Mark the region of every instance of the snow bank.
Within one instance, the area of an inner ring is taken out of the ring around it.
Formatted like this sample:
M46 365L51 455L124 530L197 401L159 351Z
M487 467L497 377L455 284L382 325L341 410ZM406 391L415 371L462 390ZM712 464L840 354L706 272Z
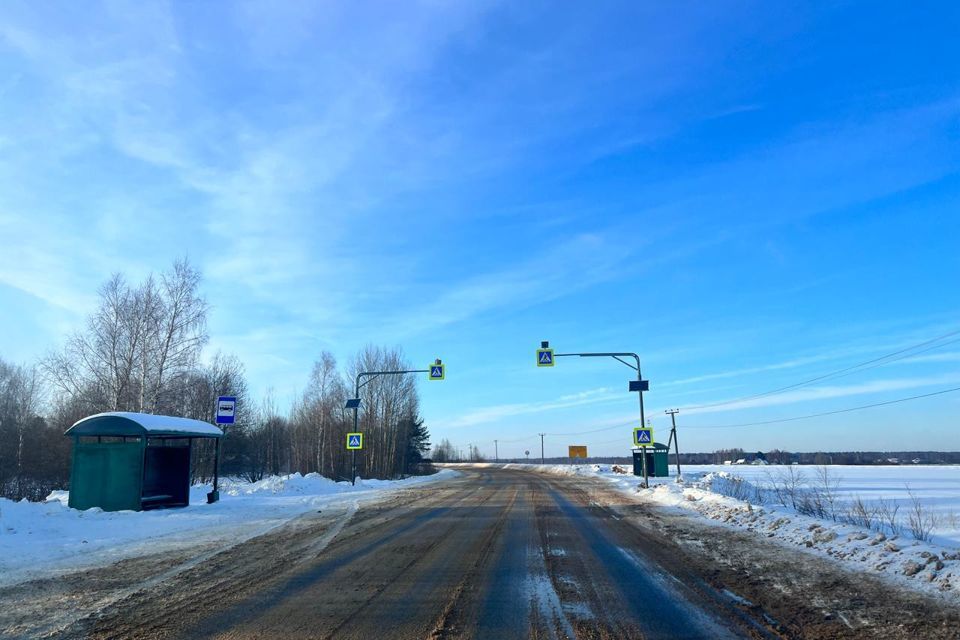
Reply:
M721 525L753 532L764 537L838 562L850 569L870 572L926 592L941 593L960 599L960 530L956 521L960 510L960 466L830 466L826 468L836 483L835 494L841 509L859 496L868 506L880 500L899 505L904 528L897 535L879 523L874 529L801 514L796 509L773 503L770 497L771 483L785 467L689 466L683 468L683 483L677 483L675 478L651 478L650 488L642 489L631 468L620 467L624 474L614 471L615 465L520 465L502 465L566 476L592 476L608 481L617 489L635 496L640 501L699 515ZM913 503L910 493L922 505L925 513L937 516L938 524L929 542L915 540L910 533L907 512ZM816 467L803 466L793 468L803 473L808 483L815 486ZM753 504L750 498L758 498L763 504Z
M104 512L97 508L81 511L68 508L66 491L53 492L44 504L0 499L0 586L64 571L103 565L144 554L206 544L222 546L225 541L235 544L280 525L305 512L378 497L386 491L450 478L458 473L447 468L432 476L418 476L398 481L360 480L355 487L346 482L335 482L317 474L276 476L253 483L224 479L221 483L221 501L211 505L205 503L211 485L197 485L191 488L191 505L184 508L136 512L132 511Z
M938 520L933 532L933 541L945 546L960 546L960 466L952 465L935 466L917 465L857 466L827 465L823 467L836 482L836 495L841 502L848 503L860 497L866 504L875 505L882 500L899 507L899 517L904 520L913 506L912 493L927 513ZM785 466L746 466L692 465L683 467L685 480L702 481L710 474L728 474L740 478L768 492L772 482L789 469ZM817 466L796 465L791 468L804 476L807 484L817 484Z

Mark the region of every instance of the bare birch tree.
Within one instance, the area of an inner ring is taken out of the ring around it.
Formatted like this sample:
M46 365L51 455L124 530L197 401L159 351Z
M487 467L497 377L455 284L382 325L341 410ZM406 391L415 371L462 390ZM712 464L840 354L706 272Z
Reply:
M195 370L202 348L207 341L206 320L208 305L198 291L202 276L185 260L179 260L158 281L151 275L136 287L130 286L121 274L114 274L100 289L98 308L89 319L85 330L76 332L69 337L63 349L50 355L41 362L41 369L59 391L82 401L92 411L114 410L158 412L168 411L180 402L173 394L177 381Z

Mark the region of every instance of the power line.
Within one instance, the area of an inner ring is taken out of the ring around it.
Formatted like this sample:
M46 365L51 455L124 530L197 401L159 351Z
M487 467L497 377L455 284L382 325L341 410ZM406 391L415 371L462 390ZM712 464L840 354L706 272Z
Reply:
M758 426L795 421L850 412L871 408L895 404L960 391L960 386L949 389L876 403L807 415L748 423L717 425L685 425L684 429L697 428L728 428ZM578 432L570 432L563 434L546 434L549 435L583 435L620 428L634 424L634 420L623 424L600 429ZM607 441L595 444L600 445L616 443L623 440L619 438L615 440Z
M865 409L895 404L960 391L960 387L954 388L882 402L819 413L801 416L749 423L718 425L685 425L685 429L696 428L729 428L755 426L759 426L801 420L844 413Z
M546 434L553 436L570 436L591 434L625 427L636 423L636 420L632 420L627 422L606 427L591 430L571 432L555 433Z
M777 389L732 400L689 407L684 409L698 409L727 405L776 394L826 379L840 377L858 371L870 369L959 342L960 338L944 342L939 342L947 338L960 334L960 328L939 336L864 362ZM959 387L894 400L820 413L759 422L722 425L688 425L684 428L732 428L773 424L826 416L893 404L960 391ZM623 423L601 428L579 431L538 434L507 440L499 440L504 443L515 443L528 441L540 437L543 446L543 435L558 436L581 436L623 428L636 422L632 420Z
M865 370L869 368L875 368L868 365L879 366L951 344L960 342L960 338L939 344L934 344L946 338L960 334L960 328L936 337L908 347L853 365L786 386L756 394L720 402L684 407L685 410L708 408L728 405L777 394L827 379L844 376L857 370ZM934 345L920 351L914 351L932 344ZM897 359L893 356L902 356Z
M535 439L538 436L535 434L532 435L513 439L501 439L498 441L505 443L514 443L523 442Z

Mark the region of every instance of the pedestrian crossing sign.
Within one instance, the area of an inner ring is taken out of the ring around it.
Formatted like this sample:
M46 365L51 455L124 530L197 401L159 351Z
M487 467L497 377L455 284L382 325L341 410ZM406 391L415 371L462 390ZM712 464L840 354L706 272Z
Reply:
M347 433L347 450L362 450L362 444L363 434L358 432L352 433Z
M429 370L429 380L443 380L445 377L445 364L431 364Z
M639 427L634 429L634 446L643 447L653 446L654 442L653 437L653 427Z
M554 367L554 351L550 348L537 349L537 367Z

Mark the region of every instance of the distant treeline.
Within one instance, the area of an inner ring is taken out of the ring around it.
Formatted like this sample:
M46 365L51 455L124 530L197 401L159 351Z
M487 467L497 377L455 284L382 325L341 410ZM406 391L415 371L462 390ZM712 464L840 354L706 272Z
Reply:
M709 453L680 453L681 464L722 464L727 461L736 462L741 459L748 463L759 459L771 464L785 464L822 465L827 464L850 465L928 464L960 464L960 452L922 451L842 451L793 452L777 449L764 452L750 452L739 448L720 450Z
M68 487L71 443L62 433L82 417L106 411L130 411L180 416L213 422L217 396L230 394L238 398L236 424L229 427L222 443L222 473L255 481L267 474L317 472L332 478L347 478L350 474L344 436L353 428L353 413L343 407L353 392L353 379L357 371L412 369L398 349L364 347L343 372L330 353L319 354L304 392L289 411L280 411L270 392L258 400L249 393L243 363L234 356L217 353L205 363L200 358L208 341L207 324L208 305L200 292L201 274L186 261L177 261L169 271L132 285L117 273L99 290L99 304L82 329L67 337L64 345L32 365L13 365L0 358L0 497L41 500L53 489ZM363 455L358 456L358 473L365 477L387 478L412 472L430 447L428 432L420 416L416 383L410 376L383 376L363 386L359 425L365 435ZM192 465L194 480L207 481L213 474L213 442L204 439L195 444Z
M742 464L750 464L759 459L771 464L828 465L869 465L960 464L960 452L924 451L896 451L810 452L790 452L779 450L749 453L741 449L731 449L708 453L680 453L680 465L721 465L728 461L733 464L743 460ZM545 464L595 463L604 464L632 464L632 457L620 456L592 457L585 460L577 460L566 457L545 458ZM500 459L501 462L518 462L540 463L540 458L531 456L530 458ZM675 464L676 456L671 452L669 459L671 464Z

